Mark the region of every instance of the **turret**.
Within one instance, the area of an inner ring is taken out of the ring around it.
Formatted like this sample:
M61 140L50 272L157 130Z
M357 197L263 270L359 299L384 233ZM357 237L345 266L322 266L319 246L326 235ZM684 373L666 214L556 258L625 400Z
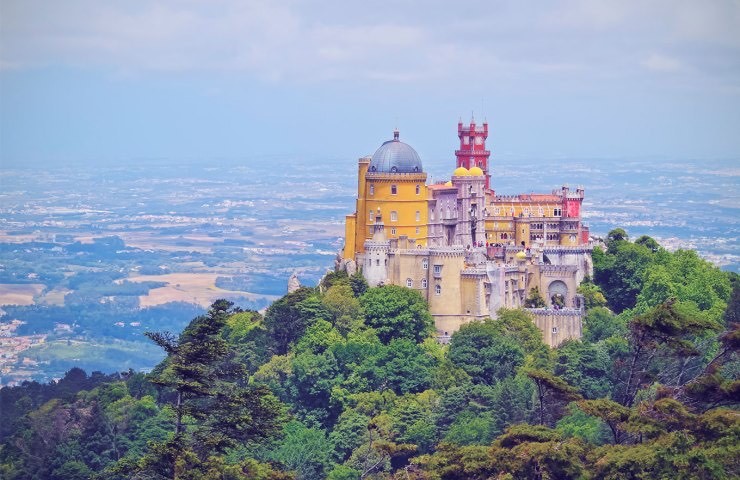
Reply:
M368 282L371 286L377 286L386 282L388 278L388 257L390 249L390 243L386 237L380 209L378 209L375 217L375 221L373 225L373 234L372 239L366 240L364 244L365 254L363 274Z
M484 172L485 178L485 189L490 191L490 176L488 164L490 153L486 148L485 142L488 136L488 124L485 120L481 126L477 125L473 117L468 125L463 125L462 120L458 124L458 135L460 142L460 148L455 151L457 167L464 167L468 169L475 167L479 167Z

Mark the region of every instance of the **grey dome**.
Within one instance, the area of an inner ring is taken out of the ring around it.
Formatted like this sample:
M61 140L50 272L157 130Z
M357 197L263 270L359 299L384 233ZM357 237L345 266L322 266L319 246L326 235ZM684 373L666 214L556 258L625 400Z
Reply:
M398 139L398 131L394 131L394 139L384 142L373 155L368 169L368 173L420 173L423 171L420 157L412 147Z

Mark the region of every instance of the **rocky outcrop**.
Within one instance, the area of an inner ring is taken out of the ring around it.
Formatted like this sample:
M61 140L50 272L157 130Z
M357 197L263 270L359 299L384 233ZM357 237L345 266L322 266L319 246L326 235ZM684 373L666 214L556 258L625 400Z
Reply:
M336 272L346 271L349 277L357 272L357 265L355 261L351 259L348 260L343 258L340 251L336 256L334 264L334 268Z
M301 286L300 281L299 281L296 273L294 272L291 276L288 281L287 287L287 291L288 293L292 293L299 289Z

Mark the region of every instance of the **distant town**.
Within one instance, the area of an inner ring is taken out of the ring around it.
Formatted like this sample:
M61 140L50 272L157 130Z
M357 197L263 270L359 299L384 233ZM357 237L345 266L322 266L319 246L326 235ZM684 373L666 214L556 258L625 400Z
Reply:
M213 167L145 167L109 168L93 173L72 167L57 171L9 170L1 172L7 188L0 195L0 384L7 385L32 379L44 381L59 377L74 365L93 371L148 370L161 358L162 353L143 336L144 331L163 330L178 331L217 298L227 298L246 309L262 309L285 292L288 278L295 272L303 284L314 285L332 265L343 244L345 213L353 208L356 191L356 158L328 161L281 159L279 163L298 165L294 170L268 171L261 162ZM500 194L546 190L568 181L590 185L583 212L595 237L615 227L623 227L632 235L650 234L669 249L690 248L721 267L738 272L740 261L738 200L733 194L740 172L731 163L709 172L690 162L647 165L637 161L569 162L569 168L550 168L562 162L525 162L493 156L491 170ZM429 171L449 176L449 158L424 160Z

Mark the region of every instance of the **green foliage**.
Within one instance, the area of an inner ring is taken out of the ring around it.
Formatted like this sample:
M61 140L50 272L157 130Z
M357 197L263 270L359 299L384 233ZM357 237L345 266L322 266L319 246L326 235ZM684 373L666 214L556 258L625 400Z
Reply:
M540 292L538 287L536 286L531 289L528 296L525 300L524 306L527 308L542 308L546 307L546 303Z
M264 324L272 344L273 353L281 355L287 353L290 346L301 337L308 325L319 318L324 319L329 318L329 313L322 306L313 289L302 287L297 290L283 297L272 304L268 309L265 316Z
M616 335L621 335L626 334L626 324L622 322L620 318L616 316L609 310L603 307L595 307L588 310L583 322L583 342L595 343Z
M588 306L582 341L570 340L551 350L525 310L500 310L497 319L467 324L454 334L448 347L429 337L431 322L426 304L416 292L398 287L367 288L360 276L327 275L318 289L303 288L276 301L263 319L258 312L234 310L229 302L216 302L205 316L196 317L180 335L154 333L150 335L168 356L149 376L132 372L111 376L74 369L53 385L30 384L0 390L0 475L11 480L30 478L142 478L286 480L290 478L373 479L737 478L740 432L737 408L740 397L740 336L738 279L718 271L691 253L664 251L647 236L631 243L623 230L610 233L607 252L595 250L596 284L584 281L580 288ZM618 316L602 306L601 287L611 308L620 301L624 309ZM609 290L602 281L612 281L617 290Z
M606 295L609 308L616 312L621 312L626 309L633 308L637 302L637 296L641 291L643 283L643 277L653 258L653 251L642 245L637 245L621 240L610 243L607 255L594 255L594 280L602 289Z
M421 346L406 339L394 339L389 344L380 347L372 356L368 357L358 365L348 380L348 384L355 391L377 390L382 391L389 389L400 395L407 393L418 393L431 387L432 377L436 363L435 359L426 353Z
M612 388L608 378L609 364L609 358L604 350L596 346L576 340L571 340L561 344L556 353L554 373L579 390L580 394L587 398L598 398L608 396Z
M269 456L271 460L279 463L288 469L297 473L297 479L304 480L322 480L326 478L326 474L331 463L330 456L332 449L331 443L322 430L314 428L310 428L298 421L291 421L285 425L283 432L283 438Z
M367 291L369 287L368 283L360 271L359 270L349 277L349 283L355 297L360 297Z
M472 322L462 326L460 330L453 334L450 344L449 357L453 364L463 369L471 378L474 383L480 383L491 384L515 374L516 368L524 363L524 348L512 338L502 332L502 328L493 320L487 319L482 322Z
M451 443L457 445L483 445L490 444L495 437L496 429L496 421L491 413L486 413L479 415L475 415L467 412L458 416L450 427L444 439L445 442Z
M600 287L590 282L590 279L586 279L577 287L577 293L583 295L586 309L592 309L596 307L604 307L607 305L607 301Z
M607 426L599 419L589 415L579 408L574 404L570 404L568 411L570 412L556 423L556 430L565 438L577 438L587 443L594 445L601 445L608 442Z
M419 343L433 331L433 321L426 302L419 292L403 287L391 285L368 289L360 299L361 305L365 313L365 323L374 329L383 343L387 344L394 339L407 339Z
M359 301L356 297L351 287L345 284L331 286L325 293L322 298L322 302L330 314L330 320L340 333L346 334L350 331L360 328L362 324L362 312Z

